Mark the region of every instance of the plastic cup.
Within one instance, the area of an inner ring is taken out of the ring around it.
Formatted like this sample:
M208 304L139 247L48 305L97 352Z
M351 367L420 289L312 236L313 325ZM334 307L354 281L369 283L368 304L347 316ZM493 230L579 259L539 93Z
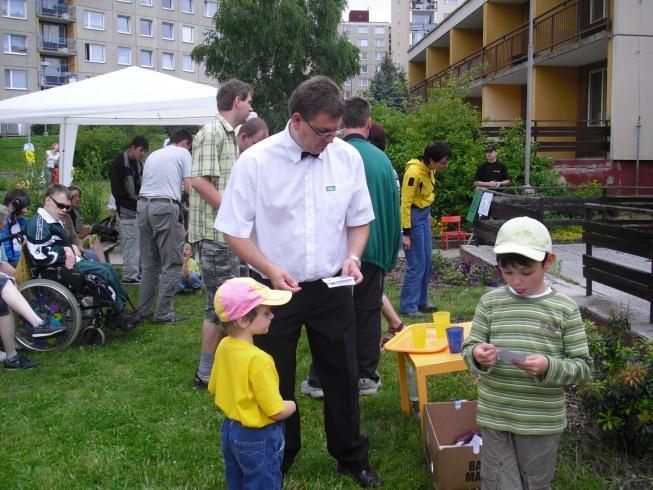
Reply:
M436 334L436 338L439 340L445 338L446 334L445 332L447 327L449 327L450 323L450 312L446 311L439 311L433 313L433 323L435 328Z
M464 330L462 326L451 326L446 329L447 340L449 348L450 353L461 353L462 349L463 333Z
M414 348L424 348L426 345L426 324L418 324L411 327L411 332L413 343Z

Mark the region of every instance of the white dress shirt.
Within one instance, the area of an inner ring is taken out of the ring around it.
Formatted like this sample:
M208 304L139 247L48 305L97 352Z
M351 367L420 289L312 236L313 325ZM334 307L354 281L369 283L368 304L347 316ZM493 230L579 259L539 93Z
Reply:
M242 154L233 167L215 223L215 229L238 238L250 238L262 254L272 263L285 269L298 281L310 281L332 276L339 271L348 255L347 228L366 224L375 219L365 177L363 162L356 148L336 138L317 158L311 156L301 159L302 148L293 140L286 125L286 129L253 146Z

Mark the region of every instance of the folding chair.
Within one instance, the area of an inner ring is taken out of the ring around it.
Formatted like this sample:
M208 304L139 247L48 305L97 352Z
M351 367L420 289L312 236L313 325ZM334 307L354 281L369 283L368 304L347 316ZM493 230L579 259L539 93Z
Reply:
M448 250L449 246L449 240L457 240L459 247L467 241L469 235L470 234L461 229L461 218L458 214L454 216L442 216L440 219L440 232L444 250ZM447 227L452 224L456 227L453 229L448 229Z

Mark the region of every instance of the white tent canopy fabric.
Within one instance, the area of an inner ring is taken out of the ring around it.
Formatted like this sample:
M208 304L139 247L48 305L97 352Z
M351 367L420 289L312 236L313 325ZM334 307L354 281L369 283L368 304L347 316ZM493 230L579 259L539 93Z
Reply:
M60 146L62 154L60 161L60 182L69 185L72 179L71 171L78 125L167 125L204 124L217 114L216 98L217 88L184 80L168 75L138 67L130 67L124 69L62 86L0 101L0 122L40 124L60 124Z

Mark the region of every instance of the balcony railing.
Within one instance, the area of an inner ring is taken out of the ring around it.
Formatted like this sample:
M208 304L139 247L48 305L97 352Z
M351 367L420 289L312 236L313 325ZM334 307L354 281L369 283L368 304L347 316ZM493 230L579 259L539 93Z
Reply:
M75 5L69 5L64 2L54 3L41 0L36 0L36 13L37 17L44 17L53 20L57 20L70 22L75 21L76 14Z
M48 72L41 70L39 73L39 78L41 87L51 87L58 86L66 84L73 82L77 80L77 73L69 72Z
M43 51L56 52L59 54L75 54L76 50L76 40L68 38L59 38L57 39L43 38L43 36L37 36L37 45L39 50Z
M537 150L543 152L573 152L576 158L586 157L605 158L610 150L610 121L606 120L597 121L581 120L534 120L532 124L531 133L533 140L537 146ZM512 125L513 121L494 121L484 126L482 130L486 138L499 139L503 130Z
M534 56L552 52L567 44L579 41L591 35L609 28L608 11L596 12L592 10L592 0L568 0L534 19ZM467 72L472 71L471 75L473 79L494 75L508 68L525 62L527 58L528 34L528 21L515 29L456 63L411 88L411 96L427 97L430 88L439 86L450 77L458 77Z

